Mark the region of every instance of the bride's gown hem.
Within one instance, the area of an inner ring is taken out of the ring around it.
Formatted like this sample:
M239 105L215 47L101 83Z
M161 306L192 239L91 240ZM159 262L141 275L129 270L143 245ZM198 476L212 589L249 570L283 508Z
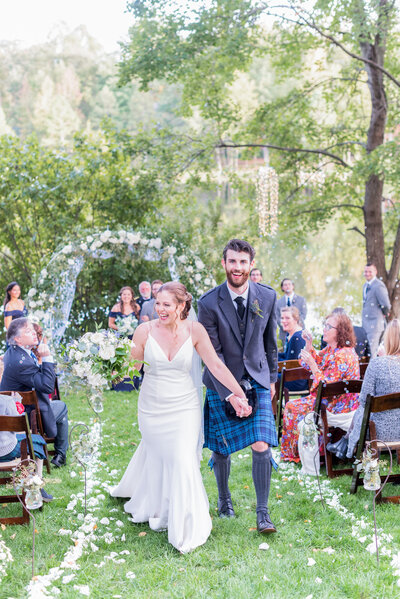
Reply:
M145 373L139 396L138 407L138 420L142 439L119 484L110 494L115 497L131 497L124 507L135 523L147 522L154 531L168 530L168 540L180 553L186 553L205 543L211 532L211 523L208 500L201 476L197 451L199 437L201 429L201 412L198 395L190 373L194 348L191 336L183 343L173 358L169 360L156 340L149 334L144 351Z

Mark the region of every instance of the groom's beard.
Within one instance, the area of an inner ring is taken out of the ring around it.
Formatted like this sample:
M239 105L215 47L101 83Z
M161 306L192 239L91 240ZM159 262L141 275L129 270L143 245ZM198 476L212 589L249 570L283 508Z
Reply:
M237 277L233 277L231 271L226 270L226 274L228 282L232 287L239 288L243 286L248 280L249 276L249 272L245 272L240 275L242 276Z

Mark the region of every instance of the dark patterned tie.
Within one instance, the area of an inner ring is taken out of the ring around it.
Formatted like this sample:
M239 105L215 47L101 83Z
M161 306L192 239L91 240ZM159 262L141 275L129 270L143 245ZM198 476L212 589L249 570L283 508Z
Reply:
M34 361L37 367L38 365L39 367L39 363L37 358L33 351L31 351L30 354L31 357Z
M287 302L287 306L290 307L291 305L291 301L289 297L288 296Z
M238 296L234 301L236 302L237 306L237 311L239 316L242 321L245 313L244 298L240 296Z

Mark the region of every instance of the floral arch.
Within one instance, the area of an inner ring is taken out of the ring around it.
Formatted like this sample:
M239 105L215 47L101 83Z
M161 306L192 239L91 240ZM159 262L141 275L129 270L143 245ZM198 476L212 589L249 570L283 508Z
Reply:
M127 252L147 261L166 262L171 276L171 280L181 280L195 297L199 297L205 290L217 284L202 261L193 251L177 240L172 243L165 243L159 235L149 232L144 233L121 229L117 231L110 231L109 229L88 234L68 243L54 253L47 267L43 269L36 278L35 285L28 291L27 305L32 321L40 322L56 347L59 344L67 326L75 292L77 279L88 257L103 260L119 254L123 257Z

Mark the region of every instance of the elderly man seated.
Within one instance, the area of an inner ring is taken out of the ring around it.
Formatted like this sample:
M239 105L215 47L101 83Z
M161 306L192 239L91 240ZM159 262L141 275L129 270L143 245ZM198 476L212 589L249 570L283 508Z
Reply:
M36 332L28 318L20 318L11 322L7 332L7 340L9 347L4 356L4 371L0 386L0 391L27 391L35 389L38 398L44 431L47 436L55 438L55 449L56 453L52 460L52 464L56 467L63 466L66 462L66 454L68 446L68 419L67 408L64 402L57 400L50 401L49 396L54 391L56 376L54 362L47 344L43 343L39 344ZM37 358L31 349L37 346L37 353L43 362L39 365ZM28 414L31 408L27 406Z

